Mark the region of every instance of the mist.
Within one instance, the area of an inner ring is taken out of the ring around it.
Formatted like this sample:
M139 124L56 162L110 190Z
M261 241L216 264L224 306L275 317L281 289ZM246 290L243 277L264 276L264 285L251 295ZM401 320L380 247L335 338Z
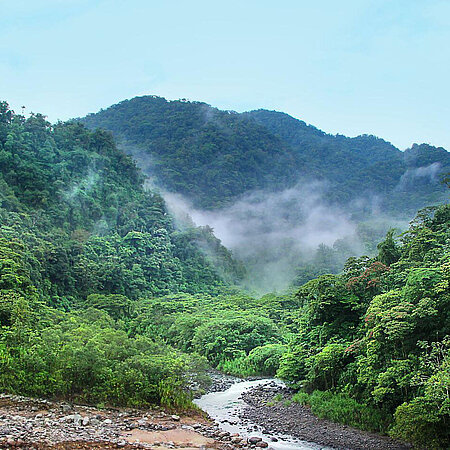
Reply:
M301 181L291 188L276 192L256 191L242 197L230 206L219 210L207 211L194 208L191 202L181 195L162 191L170 211L176 219L179 226L195 224L201 226L208 225L213 228L214 233L235 256L244 262L248 270L247 276L243 283L245 287L260 294L268 292L285 290L295 278L299 266L313 260L320 245L332 248L338 243L345 243L345 249L352 254L361 253L363 246L358 237L356 224L351 220L350 213L340 208L328 205L324 198L328 185L314 181Z
M405 228L407 223L382 214L384 198L374 193L365 192L364 196L352 200L346 205L331 204L329 200L333 187L330 183L302 178L293 187L278 191L260 190L245 194L229 206L221 209L205 210L195 207L192 201L185 196L165 190L158 181L156 174L155 160L143 149L122 142L122 148L132 155L147 177L145 185L149 189L158 190L165 200L178 228L207 225L213 229L215 236L246 266L247 274L242 283L243 287L258 295L270 292L283 291L293 285L299 285L324 273L339 272L348 257L376 253L376 242L382 240L387 230L393 226L400 229ZM438 168L432 167L404 175L404 184L412 177L431 177ZM204 118L206 123L218 120L214 110L205 107ZM200 248L210 257L208 250Z
M78 199L79 195L83 193L83 192L87 193L87 192L91 191L98 182L100 178L99 174L91 168L89 168L88 173L85 177L78 182L69 187L63 194L64 199L70 202Z
M439 183L439 175L441 171L442 165L438 162L434 162L434 163L416 168L412 169L408 169L402 176L395 190L400 191L414 187L415 183L419 181L426 182L433 184Z

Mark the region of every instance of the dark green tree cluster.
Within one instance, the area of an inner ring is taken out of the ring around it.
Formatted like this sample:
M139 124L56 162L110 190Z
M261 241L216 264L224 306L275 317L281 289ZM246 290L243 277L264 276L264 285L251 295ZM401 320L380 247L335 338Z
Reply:
M183 352L198 354L207 358L210 364L228 373L239 375L274 375L278 368L290 331L289 325L293 325L293 319L298 309L298 302L290 295L277 296L271 294L258 299L236 293L216 296L180 294L145 300L140 303L129 328L135 333L151 333Z
M442 448L450 442L450 287L450 205L422 210L406 232L397 240L391 231L379 246L376 258L349 258L342 275L324 275L305 284L297 293L297 298L301 303L301 313L297 321L298 333L291 341L287 352L283 356L278 374L284 378L303 385L307 391L328 391L347 396L369 408L375 408L393 416L389 431L393 436L413 442L420 446Z

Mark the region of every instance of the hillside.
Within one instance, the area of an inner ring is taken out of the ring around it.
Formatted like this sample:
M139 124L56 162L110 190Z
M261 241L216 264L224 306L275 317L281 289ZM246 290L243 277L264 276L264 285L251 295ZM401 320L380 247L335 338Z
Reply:
M371 198L377 197L382 211L409 218L418 208L444 199L445 188L439 183L441 174L450 171L450 154L443 149L424 145L415 145L404 153L382 139L366 135L350 138L344 136L327 134L284 113L262 110L240 114L228 111L221 111L204 103L181 101L170 101L154 96L145 96L126 100L80 120L92 129L101 128L111 131L128 153L132 154L147 173L153 176L161 187L188 197L196 207L212 209L224 207L246 193L261 189L273 191L291 187L301 180L326 182L329 187L325 198L331 203L345 205L358 200L357 212L366 214ZM367 204L361 208L361 199L367 199Z
M0 138L1 149L0 164L2 238L19 240L32 265L39 271L39 290L42 296L51 298L53 302L65 302L68 296L79 298L99 291L119 293L134 299L144 294L163 294L177 291L194 292L210 291L213 286L219 289L223 281L199 247L200 242L214 256L218 267L232 279L238 279L240 268L231 260L231 256L210 233L207 229L195 228L177 232L161 196L144 189L144 178L130 157L118 150L109 134L101 131L90 132L78 123L62 123L52 126L40 114L32 115L27 119L13 113L2 102ZM38 264L33 261L36 255L45 256Z
M89 132L83 125L75 123L60 123L52 127L41 114L32 115L27 119L10 111L6 103L2 103L0 113L0 214L1 220L0 235L4 252L14 252L30 271L30 283L36 288L40 298L53 305L61 304L68 305L98 292L124 295L132 299L142 296L178 292L216 292L226 286L217 269L231 282L237 281L242 274L241 266L233 261L230 254L211 233L207 228L188 228L183 231L177 231L160 195L144 189L144 178L130 157L118 150L109 134L103 131Z
M294 181L296 176L295 169L300 163L295 152L288 147L278 138L254 121L244 119L236 113L217 110L203 103L178 101L170 102L158 97L138 97L131 100L122 102L95 115L90 115L81 121L91 129L100 128L111 131L121 144L125 151L133 155L149 175L155 175L160 185L170 190L184 195L194 200L197 206L207 208L221 207L246 192L267 187L280 188Z
M87 402L107 401L118 404L174 403L171 394L182 403L185 398L178 387L196 365L199 374L205 365L199 358L183 356L152 334L135 331L130 334L126 325L141 299L182 292L205 295L229 292L230 286L242 277L243 269L207 228L186 227L183 231L177 230L162 198L144 187L144 178L132 159L117 148L110 133L102 131L90 132L80 123L59 123L53 126L39 113L26 118L11 111L6 102L0 102L0 391L26 393L33 395L62 397Z

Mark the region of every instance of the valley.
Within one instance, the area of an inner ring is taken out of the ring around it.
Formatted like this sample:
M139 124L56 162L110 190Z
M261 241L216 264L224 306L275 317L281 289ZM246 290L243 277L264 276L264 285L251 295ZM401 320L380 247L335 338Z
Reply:
M85 442L111 436L111 446L149 437L167 418L161 413L200 420L194 400L211 390L211 368L239 377L276 377L289 385L290 392L250 390L243 395L249 406L246 419L281 446L284 434L333 448L402 448L396 442L441 449L449 440L448 386L450 317L449 240L450 211L444 179L449 154L443 149L414 146L404 154L372 136L352 139L326 135L299 122L287 133L283 115L276 135L262 125L267 113L250 114L256 118L212 110L203 104L167 101L151 97L138 100L151 112L146 122L139 115L135 120L149 136L143 154L153 149L149 162L165 157L149 167L122 137L119 148L113 135L91 123L91 131L78 120L50 124L42 114L18 115L3 101L0 105L0 391L9 399L20 396L54 402L50 416L24 417L15 404L3 413L1 436L8 446L27 446L21 434L35 440L33 426L51 435L53 427L63 434L55 445L64 445L65 439ZM296 146L302 129L321 150L330 152L330 189L298 187L298 174L285 170L298 156L311 163L312 150L302 154ZM364 172L368 163L379 168L372 173L392 177L381 202L371 206L357 201L362 191L372 188L370 178L358 179L358 189L337 181L352 162ZM205 420L198 445L230 445L231 437ZM77 429L84 415L120 422L111 428ZM261 446L263 441L246 442L248 429L241 437L243 447ZM393 158L391 173L381 163L388 152ZM212 151L202 166L196 152ZM132 425L117 416L128 408ZM150 419L151 427L134 427L136 421ZM71 415L59 410L63 402L70 404ZM397 219L404 222L403 232L392 227ZM282 414L294 417L280 426ZM182 435L187 429L169 421ZM79 416L77 408L94 408ZM212 182L231 189L213 189ZM378 228L373 225L376 218L384 218ZM228 149L236 150L242 166ZM167 177L155 168L164 165ZM339 170L334 160L344 158ZM229 159L234 170L224 170ZM121 435L130 432L132 441Z

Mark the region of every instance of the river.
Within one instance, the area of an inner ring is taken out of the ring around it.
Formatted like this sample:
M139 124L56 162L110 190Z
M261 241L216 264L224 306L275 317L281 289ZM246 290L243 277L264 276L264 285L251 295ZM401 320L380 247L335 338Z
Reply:
M302 441L288 435L276 436L277 442L271 442L273 435L264 434L262 427L258 423L250 422L243 423L238 414L246 404L241 397L244 392L257 386L274 382L278 383L282 385L282 381L271 379L261 379L263 380L245 381L240 381L235 383L230 387L224 391L218 392L212 392L204 395L200 398L195 400L196 405L209 414L211 418L215 420L223 430L232 433L237 433L242 437L247 438L253 436L261 437L265 441L269 443L270 448L277 450L315 450L328 448L313 443Z

